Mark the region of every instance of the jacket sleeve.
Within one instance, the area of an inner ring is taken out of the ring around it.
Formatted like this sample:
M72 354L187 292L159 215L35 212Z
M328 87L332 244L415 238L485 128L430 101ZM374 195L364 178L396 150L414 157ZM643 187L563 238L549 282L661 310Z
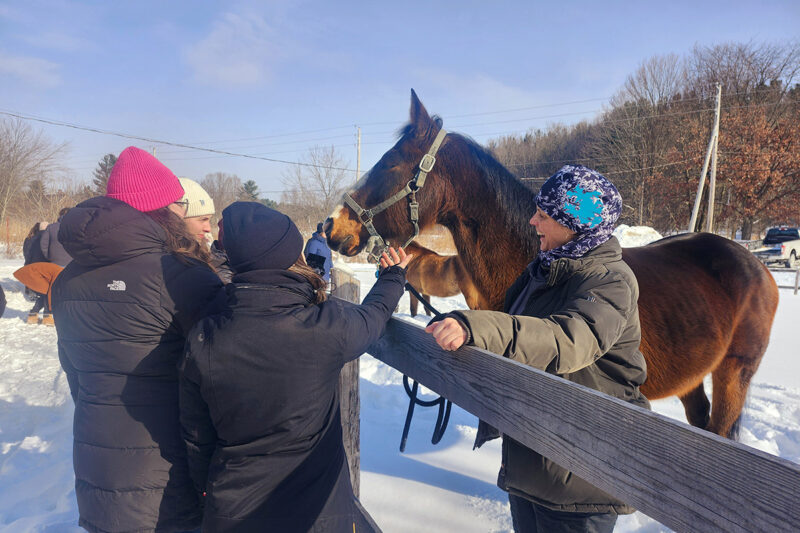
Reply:
M606 353L620 337L630 317L636 308L635 292L628 282L618 275L609 272L604 275L589 278L580 284L570 299L565 302L559 310L544 318L512 315L493 311L459 311L454 313L469 330L471 344L510 358L533 367L557 374L565 374L577 371L591 364Z
M42 254L46 261L50 261L49 252L50 240L51 236L51 232L46 229L41 233L41 237L39 241L39 247Z
M325 253L325 257L326 257L324 266L325 272L329 274L332 267L332 254L330 249L326 247Z
M179 397L181 432L186 448L190 475L197 491L201 494L206 491L206 485L211 457L216 446L217 436L210 414L208 406L204 400L201 391L201 374L196 358L203 355L201 348L198 353L194 353L191 346L192 342L187 342L185 351L179 366ZM191 334L197 335L200 328L195 328Z
M334 299L322 303L321 317L332 324L331 329L338 332L337 338L340 352L346 362L357 358L384 333L386 325L404 291L405 277L405 269L395 266L384 270L361 304L357 305Z

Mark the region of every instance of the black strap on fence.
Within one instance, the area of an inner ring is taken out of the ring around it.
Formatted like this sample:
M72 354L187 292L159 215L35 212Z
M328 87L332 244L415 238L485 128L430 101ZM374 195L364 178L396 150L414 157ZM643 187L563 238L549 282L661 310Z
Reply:
M452 402L441 396L433 400L422 400L417 398L418 388L418 382L414 380L412 385L409 385L409 377L404 374L403 379L404 388L410 399L406 418L402 434L400 446L400 452L404 452L415 406L427 407L438 406L439 410L431 441L434 445L439 443L445 432L449 420L452 404ZM405 288L418 299L425 308L434 314L434 318L442 314L430 305L414 287L410 283L406 283Z

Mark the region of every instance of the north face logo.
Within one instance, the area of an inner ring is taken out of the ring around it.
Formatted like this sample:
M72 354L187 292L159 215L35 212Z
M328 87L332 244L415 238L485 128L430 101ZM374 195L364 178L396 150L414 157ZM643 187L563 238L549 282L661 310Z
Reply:
M116 280L115 280L110 283L106 286L112 291L125 291L126 289L126 285L124 281Z

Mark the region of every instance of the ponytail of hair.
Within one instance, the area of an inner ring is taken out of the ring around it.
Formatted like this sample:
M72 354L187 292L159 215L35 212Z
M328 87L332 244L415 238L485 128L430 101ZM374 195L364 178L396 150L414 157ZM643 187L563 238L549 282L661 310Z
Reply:
M325 291L327 284L324 279L320 276L310 267L306 263L302 253L294 264L289 267L288 271L295 273L303 277L311 284L315 291L316 294L315 305L323 302L328 298Z

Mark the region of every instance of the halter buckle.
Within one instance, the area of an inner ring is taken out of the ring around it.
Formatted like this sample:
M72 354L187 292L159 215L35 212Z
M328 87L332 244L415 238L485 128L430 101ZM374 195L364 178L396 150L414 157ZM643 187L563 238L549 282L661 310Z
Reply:
M411 201L410 203L409 201L410 218L412 222L415 222L419 220L419 206L418 202L414 201Z
M419 165L419 169L423 172L430 173L437 159L432 155L427 152L422 158Z
M358 216L362 223L365 224L369 223L372 219L373 217L373 213L371 209L369 210L363 210Z

